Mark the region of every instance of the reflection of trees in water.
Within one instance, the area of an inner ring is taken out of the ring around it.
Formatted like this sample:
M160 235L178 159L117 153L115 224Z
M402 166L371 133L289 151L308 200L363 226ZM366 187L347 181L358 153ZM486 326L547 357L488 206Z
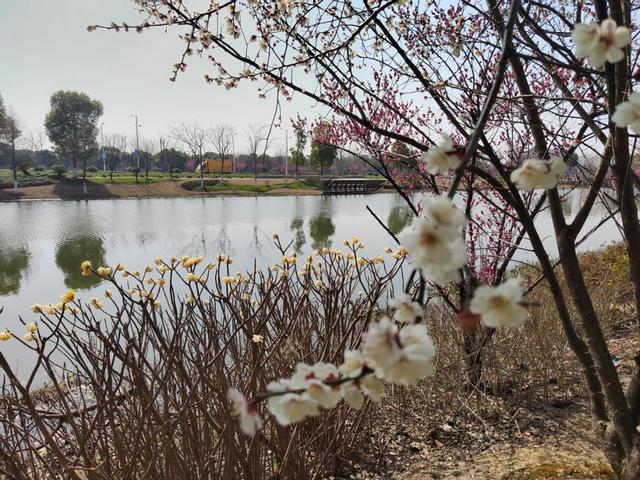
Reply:
M26 247L22 246L20 247L2 246L0 249L0 295L6 295L16 293L20 290L20 281L24 270L28 268L30 260L30 253Z
M223 253L227 255L232 255L234 252L232 240L230 238L228 232L228 224L224 223L220 225L219 233L217 239L217 245L219 252L217 253Z
M82 275L80 268L81 261L90 260L94 268L105 265L105 251L102 238L90 233L86 234L78 233L75 236L64 239L57 244L55 258L56 263L65 276L64 283L69 288L76 289L89 288L100 283L101 280L95 276L86 277Z
M312 239L312 248L317 249L315 248L327 247L331 246L331 237L335 232L335 226L332 220L329 216L326 216L321 213L317 216L310 219L309 224L309 233Z
M290 231L294 232L293 245L296 253L300 254L302 250L302 246L304 246L306 242L306 237L303 228L304 224L304 220L301 218L294 218L290 225Z
M408 206L404 205L398 205L393 207L390 211L387 221L387 226L391 232L397 235L401 233L411 222L413 216L411 211Z
M312 248L331 247L331 236L333 236L335 232L335 226L332 219L333 215L332 207L333 199L328 196L323 196L319 205L319 209L315 215L309 219L309 233L312 240Z
M251 240L248 248L251 253L256 257L262 257L264 248L263 244L261 240L261 236L260 231L258 225L254 224L252 227L252 231Z

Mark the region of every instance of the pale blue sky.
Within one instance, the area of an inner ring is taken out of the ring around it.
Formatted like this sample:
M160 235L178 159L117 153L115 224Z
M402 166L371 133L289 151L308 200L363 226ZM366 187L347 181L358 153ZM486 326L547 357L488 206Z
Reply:
M125 133L131 137L134 133L134 121L130 114L137 113L143 126L139 132L145 137L168 131L170 125L197 122L204 126L226 123L234 126L239 131L236 147L240 153L244 148L243 129L249 124L270 122L274 107L273 99L258 99L254 84L244 83L237 89L228 91L221 87L206 84L203 77L208 67L208 60L192 58L190 66L175 84L169 81L173 64L180 59L182 44L175 29L165 33L159 30L149 31L142 34L104 31L86 32L88 24L109 24L112 20L136 25L139 16L132 0L0 0L0 93L9 107L17 114L26 130L42 129L45 114L48 110L50 94L59 89L83 91L103 102L105 113L102 119L105 133ZM283 122L296 115L296 99L283 110Z

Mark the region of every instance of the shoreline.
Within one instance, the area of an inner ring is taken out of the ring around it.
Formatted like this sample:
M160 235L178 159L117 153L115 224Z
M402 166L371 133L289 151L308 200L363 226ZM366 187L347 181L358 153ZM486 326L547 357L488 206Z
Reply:
M320 188L286 188L281 185L299 181L294 179L274 179L264 178L258 180L258 186L278 185L278 187L267 191L258 191L246 190L247 185L254 186L254 180L245 178L232 178L227 180L230 188L216 191L194 191L186 189L183 185L188 182L193 182L193 179L180 179L173 181L164 181L134 184L106 184L87 182L87 194L83 194L82 183L58 182L46 185L21 187L16 195L12 189L0 189L0 203L43 201L65 201L127 199L150 199L190 197L195 198L218 197L251 197L274 196L315 196L324 194ZM374 193L392 193L396 190L384 188ZM238 185L238 190L232 187Z
M174 198L191 197L244 196L322 195L320 189L278 188L264 192L230 188L226 190L216 191L192 191L182 187L185 183L193 181L193 179L181 179L173 181L165 181L135 184L103 184L87 181L87 194L83 194L82 183L58 182L47 185L20 187L17 194L11 189L0 189L0 202L50 201L83 200ZM283 180L260 179L257 185L266 185L288 183L295 182L289 179ZM236 179L230 179L230 186L237 183L239 186L254 185L253 179L247 181L241 178Z

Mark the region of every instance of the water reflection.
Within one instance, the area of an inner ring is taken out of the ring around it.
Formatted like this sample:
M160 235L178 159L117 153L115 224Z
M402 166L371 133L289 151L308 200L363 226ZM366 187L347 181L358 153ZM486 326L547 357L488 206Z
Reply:
M88 289L98 284L102 281L95 276L83 276L80 269L80 262L84 260L89 260L94 267L106 265L105 256L105 250L102 238L93 234L76 232L75 236L69 237L64 239L56 245L55 260L56 264L64 274L64 282L66 287L73 289Z
M210 260L220 253L234 256L233 272L251 270L255 262L260 269L276 263L280 255L271 240L271 234L276 231L284 244L292 243L292 249L304 256L313 249L329 246L341 247L340 242L357 234L366 245L366 255L378 255L390 242L389 235L367 211L369 205L396 235L406 229L412 217L402 197L389 194L375 194L366 196L242 197L151 199L135 200L115 199L86 202L27 202L2 204L0 215L0 308L4 307L0 328L19 328L18 315L30 315L29 306L35 302L56 301L63 288L88 289L97 285L97 279L82 276L78 265L86 257L95 265L115 265L120 262L139 270L152 263L154 257L201 255ZM594 249L620 237L615 221L609 221L580 245L580 249ZM557 256L557 248L548 210L544 210L536 220L549 255ZM583 229L584 234L600 223L607 213L604 202L599 198ZM587 191L579 189L566 193L565 206L573 217L584 200ZM530 251L523 250L516 255L518 261L532 260ZM100 295L97 290L82 292L82 297ZM523 247L530 247L525 239Z
M23 246L17 247L6 245L0 245L0 295L7 295L17 293L20 289L20 284L22 276L22 272L29 267L30 259L30 253L27 248Z
M387 226L391 232L397 235L401 233L412 221L413 214L409 207L405 205L399 205L391 208L387 221Z
M324 247L330 247L332 243L331 238L335 232L335 226L331 218L323 214L320 214L310 219L309 224L309 231L312 241L312 248L316 249Z
M290 226L290 231L292 231L294 236L293 241L293 247L296 253L300 254L302 252L302 248L306 242L306 237L303 229L304 223L304 219L299 217L292 220Z

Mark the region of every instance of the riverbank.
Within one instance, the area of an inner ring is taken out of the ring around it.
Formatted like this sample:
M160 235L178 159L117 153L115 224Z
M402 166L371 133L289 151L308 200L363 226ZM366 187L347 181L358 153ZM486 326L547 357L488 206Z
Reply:
M194 179L178 179L172 182L168 180L136 183L101 183L90 180L87 181L87 195L83 190L82 181L63 180L47 185L21 187L16 194L10 189L0 189L0 201L6 202L26 200L73 200L96 199L139 198L164 198L185 197L218 196L230 195L234 196L279 195L320 195L322 190L309 183L291 179L272 179L266 178L258 179L256 183L253 178L228 178L225 182L206 186L205 190L184 188L198 181Z

